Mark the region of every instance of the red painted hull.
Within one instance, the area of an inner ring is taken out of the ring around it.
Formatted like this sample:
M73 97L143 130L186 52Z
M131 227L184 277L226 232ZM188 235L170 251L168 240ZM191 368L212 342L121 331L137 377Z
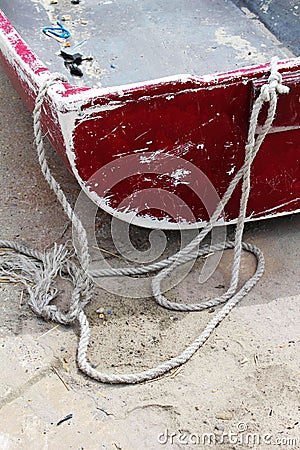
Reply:
M150 82L111 88L78 88L68 84L60 84L50 90L42 119L43 126L51 142L90 197L104 209L122 219L146 226L164 228L172 228L179 224L184 227L202 225L207 219L243 161L251 106L261 83L268 73L268 64L205 77L183 76L162 79ZM251 220L300 211L300 59L280 61L279 66L286 84L291 88L289 94L280 97L275 121L253 165L252 174L252 186L246 219ZM0 60L8 76L31 111L39 86L49 71L25 43L5 16L0 11ZM226 207L222 221L233 222L237 219L240 193L238 188Z

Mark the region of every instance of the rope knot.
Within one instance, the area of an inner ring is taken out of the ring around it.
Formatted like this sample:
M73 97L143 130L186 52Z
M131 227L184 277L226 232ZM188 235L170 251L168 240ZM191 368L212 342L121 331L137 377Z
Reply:
M273 88L274 85L275 89L277 85L282 83L282 75L279 71L278 73L277 67L274 71L274 69L272 70L271 68L271 74L269 75L268 82Z
M271 59L270 66L270 74L268 78L268 82L261 87L261 92L260 94L263 102L270 102L271 98L272 92L276 91L280 94L287 94L290 89L282 83L282 74L278 70L278 58L275 57Z
M279 58L276 57L272 58L270 63L271 71L269 76L268 81L269 90L275 90L280 94L286 94L288 93L290 89L282 83L282 74L279 72L278 67L278 59Z
M270 85L268 84L264 84L261 88L261 96L263 101L266 102L270 102Z

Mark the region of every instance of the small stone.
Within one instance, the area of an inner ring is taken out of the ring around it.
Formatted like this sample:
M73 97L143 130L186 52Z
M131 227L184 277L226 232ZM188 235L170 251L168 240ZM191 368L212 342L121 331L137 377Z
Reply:
M232 419L232 415L231 413L227 411L225 411L217 413L215 417L218 419L223 420L230 420Z
M225 429L223 425L216 424L215 426L215 430L223 432Z
M248 362L248 358L245 357L241 362L240 360L240 364L242 365Z
M72 19L70 15L63 15L62 17L62 21L71 21Z
M58 2L58 0L51 0L50 3L51 4L57 4Z
M88 22L86 20L82 20L81 23L83 25L87 25Z
M66 41L64 45L64 47L70 47L71 45L69 41Z

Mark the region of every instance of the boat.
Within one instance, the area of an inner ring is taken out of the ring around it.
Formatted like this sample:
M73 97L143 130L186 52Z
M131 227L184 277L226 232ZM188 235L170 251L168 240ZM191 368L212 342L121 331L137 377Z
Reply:
M251 109L262 85L268 79L271 56L279 55L278 67L284 83L291 91L280 97L275 120L252 166L251 187L246 220L251 221L300 212L300 59L275 39L247 8L239 8L234 1L213 0L118 1L64 2L37 0L2 0L0 14L0 61L8 77L28 108L32 113L39 89L51 73L62 72L69 81L59 81L48 89L41 118L44 133L87 195L101 208L119 219L141 226L160 229L197 228L204 226L236 173L243 164ZM220 224L235 223L238 217L241 188L239 184L219 219Z

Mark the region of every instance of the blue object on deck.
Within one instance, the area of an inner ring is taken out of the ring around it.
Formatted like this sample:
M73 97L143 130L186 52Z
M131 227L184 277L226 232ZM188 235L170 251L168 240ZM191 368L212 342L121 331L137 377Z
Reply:
M49 36L49 34L51 38L51 35L59 38L66 39L70 37L70 31L65 28L62 24L62 23L58 21L57 23L58 27L44 27L42 30L44 34Z

